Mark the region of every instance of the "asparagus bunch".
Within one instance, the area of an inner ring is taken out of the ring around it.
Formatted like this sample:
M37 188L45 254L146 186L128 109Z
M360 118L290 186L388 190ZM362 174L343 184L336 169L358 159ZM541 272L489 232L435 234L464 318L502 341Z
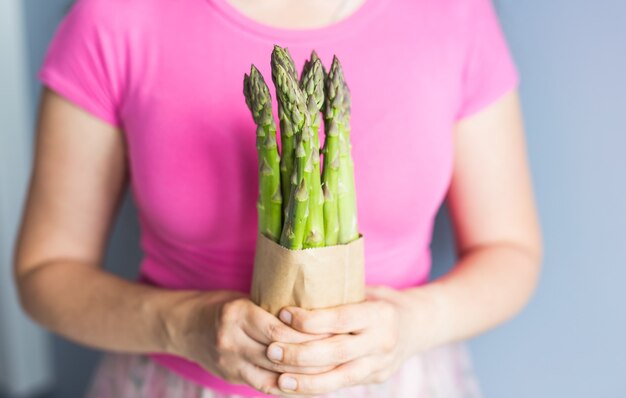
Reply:
M294 61L286 49L275 46L271 56L272 78L276 91L281 141L281 153L278 157L276 142L276 126L271 113L271 99L268 88L258 70L253 66L249 75L244 76L244 94L257 126L257 146L259 161L259 231L271 239L290 249L299 249L349 243L359 237L357 223L353 170L350 141L350 95L339 60L335 56L330 70L327 74L315 51L305 63L299 80ZM324 113L325 141L321 165L319 131Z

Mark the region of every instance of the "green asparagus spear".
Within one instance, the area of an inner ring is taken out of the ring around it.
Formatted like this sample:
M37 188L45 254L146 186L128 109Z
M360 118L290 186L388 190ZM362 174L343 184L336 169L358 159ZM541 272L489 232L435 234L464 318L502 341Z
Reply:
M324 199L320 180L319 131L321 124L320 111L324 103L324 74L321 62L313 52L310 61L307 62L301 78L300 86L307 98L307 109L311 122L311 129L312 133L311 140L311 155L313 169L310 181L310 190L309 213L305 234L304 247L319 247L324 246L325 241L324 236Z
M353 170L353 163L351 155L349 117L350 119L350 94L344 78L343 72L338 59L335 55L327 80L327 97L325 115L328 124L327 141L330 136L332 141L326 143L325 168L328 161L329 171L327 181L328 188L324 187L331 199L328 207L332 206L332 197L336 200L337 205L338 229L338 244L348 243L358 238L358 230L356 208L356 199ZM332 166L338 164L338 174L336 178L333 174L337 168ZM332 217L333 209L329 209L329 217ZM338 144L333 140L333 136L337 136ZM328 227L333 228L332 220L326 220L332 224ZM337 186L332 185L337 177ZM332 146L337 144L337 150ZM338 150L338 162L336 156ZM327 236L327 245L329 240Z
M294 60L293 59L287 48L283 48L275 44L273 51L271 55L271 59L272 65L281 65L290 76L297 81L298 79L298 75Z
M306 121L302 133L298 134L296 138L297 141L295 155L296 159L292 185L288 204L286 217L281 237L280 244L285 247L296 250L303 248L303 244L309 210L308 206L309 202L310 190L309 186L312 167L310 153L311 130L309 125L310 123L308 115L305 116Z
M276 139L276 125L272 115L271 96L268 88L261 74L253 64L249 75L244 75L244 95L257 127L256 133L259 164L259 196L257 204L259 224L259 232L278 243L282 230L282 196L280 186L280 177L279 164L280 158L278 154Z
M293 128L292 138L295 138L295 147L291 167L293 171L287 183L290 188L286 216L280 241L281 245L293 249L301 249L303 245L304 235L308 213L310 175L312 171L311 142L311 122L306 107L305 97L298 86L298 82L283 66L284 62L272 62L272 74L278 98L281 102L283 111Z
M305 60L301 74L300 81L301 87L303 82L304 77L308 72L312 65L317 61L321 66L322 74L325 81L327 74L327 73L319 57L315 51L313 50L310 56L310 59Z
M281 139L281 158L280 163L281 183L281 187L283 199L283 212L286 216L288 201L291 189L291 182L294 169L294 154L296 142L294 122L292 118L292 112L288 109L291 102L289 95L284 92L282 96L278 93L277 70L279 64L287 74L297 80L297 73L294 62L287 49L275 46L271 56L272 75L272 79L277 89L277 95L278 111Z
M340 162L339 189L341 193L345 185L345 200L340 193L338 202L339 214L341 225L339 237L340 243L349 243L359 237L357 219L356 194L354 178L354 163L351 155L350 124L349 122L351 101L348 87L344 84L344 111L343 115L344 119L340 133Z
M339 160L339 128L341 108L338 106L344 103L340 97L344 92L338 88L343 84L338 71L339 64L334 59L330 71L326 77L325 84L325 90L326 100L324 108L325 130L325 134L322 182L324 198L325 240L326 246L331 246L339 243L339 232L340 228L339 224L337 199L338 193L338 180L340 163Z

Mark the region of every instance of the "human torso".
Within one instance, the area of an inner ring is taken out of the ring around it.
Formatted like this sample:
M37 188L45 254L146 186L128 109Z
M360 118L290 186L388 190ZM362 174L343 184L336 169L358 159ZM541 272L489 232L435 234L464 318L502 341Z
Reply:
M288 47L299 69L314 48L327 66L335 53L341 60L353 99L351 124L359 225L366 241L366 276L368 283L405 287L425 282L430 268L429 246L433 219L447 189L452 167L452 130L459 103L462 61L454 24L439 24L446 7L433 7L410 1L370 0L349 17L328 28L298 31L277 29L251 21L223 0L195 0L183 7L177 2L157 0L158 8L144 3L144 21L134 33L137 46L129 63L127 90L121 113L128 144L132 189L140 214L145 259L141 271L144 278L158 285L176 288L227 288L248 291L256 232L257 173L254 126L242 94L242 78L254 62L270 83L269 56L274 43Z

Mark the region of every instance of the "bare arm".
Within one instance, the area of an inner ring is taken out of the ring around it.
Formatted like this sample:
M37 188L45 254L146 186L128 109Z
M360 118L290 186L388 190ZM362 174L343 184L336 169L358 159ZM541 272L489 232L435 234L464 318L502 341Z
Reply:
M190 293L161 294L159 290L125 281L103 271L100 266L109 230L125 185L126 166L124 142L122 132L81 110L51 91L45 90L42 99L38 127L35 162L16 255L15 273L22 303L31 316L46 327L75 341L98 348L128 351L166 351L166 337L159 311L160 301L180 300Z
M276 318L253 304L240 293L228 291L172 291L143 285L121 279L103 270L101 264L107 238L125 183L126 168L125 145L122 132L91 115L49 90L45 90L42 98L37 135L36 159L15 259L15 277L22 305L32 318L50 330L82 344L102 349L129 352L165 352L183 356L200 364L210 371L234 383L246 383L260 390L275 392L277 371L295 369L271 363L264 355L266 345L273 341L304 341L319 337L300 333L284 325ZM320 371L328 368L302 368L302 372Z
M518 97L514 91L485 110L460 122L455 133L455 156L453 176L448 196L448 204L454 225L459 257L459 262L449 274L426 287L426 291L414 290L415 295L430 294L435 306L434 316L437 326L435 344L467 338L487 330L510 318L523 308L535 288L539 274L542 251L540 231L531 184L523 127Z

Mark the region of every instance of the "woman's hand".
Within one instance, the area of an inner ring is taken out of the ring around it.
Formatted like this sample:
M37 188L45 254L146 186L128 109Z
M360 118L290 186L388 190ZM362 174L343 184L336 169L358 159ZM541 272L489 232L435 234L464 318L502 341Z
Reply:
M323 373L333 368L329 365L315 366L293 366L270 361L265 355L268 344L277 341L292 344L303 343L326 337L299 332L281 322L280 320L253 303L241 293L230 291L218 291L207 293L201 293L186 300L173 311L175 315L166 320L167 327L172 353L189 359L199 364L212 373L232 383L247 384L264 393L278 395L284 394L278 389L277 380L280 373L295 372L302 374Z
M323 310L305 310L300 308L288 307L282 310L279 316L281 320L296 329L306 333L326 334L331 333L331 337L299 343L274 342L268 347L267 354L275 363L295 367L334 367L334 369L320 374L310 375L287 372L280 376L279 383L281 390L288 393L305 394L322 394L346 387L358 384L380 383L388 379L407 357L427 346L429 342L419 336L428 336L428 333L417 333L415 315L415 309L421 305L414 296L409 297L401 292L387 287L368 287L368 300L362 303L345 305ZM424 308L424 313L430 312Z

